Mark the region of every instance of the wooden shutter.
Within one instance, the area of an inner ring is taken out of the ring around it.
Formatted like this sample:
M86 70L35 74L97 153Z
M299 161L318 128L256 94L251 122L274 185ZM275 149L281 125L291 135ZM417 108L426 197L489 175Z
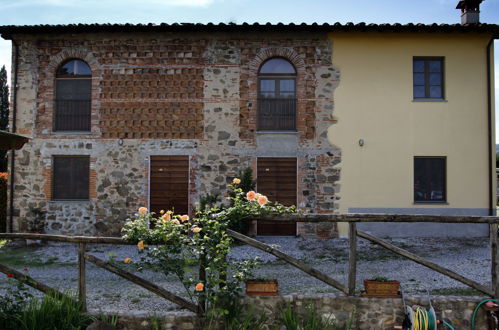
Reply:
M297 162L296 158L257 158L257 191L267 196L270 201L277 202L287 206L296 205L297 201ZM287 224L263 221L258 221L258 235L296 235L296 224Z
M89 156L54 156L53 161L53 184L52 199L57 200L89 200Z
M174 210L176 214L188 214L189 209L188 205L189 179L189 156L151 156L150 173L150 210L157 213L161 210Z

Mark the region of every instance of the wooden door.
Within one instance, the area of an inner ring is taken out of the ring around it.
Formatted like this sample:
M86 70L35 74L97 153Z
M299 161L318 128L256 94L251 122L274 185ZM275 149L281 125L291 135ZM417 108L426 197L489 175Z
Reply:
M157 213L161 210L173 210L177 214L188 214L189 208L189 199L188 195L189 189L189 156L150 156L150 210Z
M257 158L257 191L267 196L270 201L278 202L286 206L296 205L297 201L297 158ZM287 224L268 221L259 221L257 227L257 235L264 235L291 236L296 236L296 223Z

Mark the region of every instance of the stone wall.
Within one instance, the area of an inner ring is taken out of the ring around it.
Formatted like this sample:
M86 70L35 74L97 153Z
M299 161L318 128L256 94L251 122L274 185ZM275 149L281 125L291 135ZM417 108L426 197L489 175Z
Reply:
M312 305L317 314L324 317L333 319L340 325L348 321L353 313L355 322L354 329L366 330L371 329L379 330L392 329L396 325L401 325L403 318L403 304L402 299L346 297L329 294L322 295L299 295L277 296L253 296L244 298L244 302L256 312L264 312L269 323L279 317L279 312L289 304L299 313L304 313L307 306ZM467 329L471 328L472 313L479 302L485 298L477 297L455 297L439 296L432 298L432 304L437 314L437 318L450 321L455 329ZM405 299L407 306L421 306L427 310L430 308L427 297L409 297ZM486 313L482 308L477 315L475 323L476 329L486 329Z
M312 305L319 316L334 320L339 325L345 324L353 316L354 324L353 329L368 330L391 330L396 325L401 325L403 318L403 304L401 299L361 298L340 297L332 295L292 295L288 296L258 296L244 297L242 302L248 306L246 310L256 314L265 313L266 317L266 325L273 329L273 322L279 318L279 312L289 304L299 313L305 313L306 307ZM200 329L203 321L192 312L169 312L168 314L153 317L145 314L133 314L119 315L118 326L123 329L150 329L153 321L161 324L164 329ZM449 297L440 296L432 298L432 303L439 319L443 319L450 323L456 329L470 329L472 315L476 306L484 298L476 297ZM427 297L411 297L406 299L406 304L410 306L418 305L428 310L429 306ZM487 329L485 310L480 309L476 316L475 325L476 329Z
M190 176L189 201L191 214L202 193L225 193L227 184L245 166L255 167L257 157L296 157L298 161L298 207L313 212L334 212L337 208L340 150L327 142L327 128L335 122L332 117L334 89L338 86L340 75L331 62L333 46L323 33L269 33L264 36L248 33L203 34L171 33L140 34L133 33L15 36L20 46L18 116L18 132L34 137L17 155L15 175L15 230L25 230L25 218L38 209L46 215L46 231L52 233L117 235L124 220L148 201L149 157L156 155L190 155ZM256 130L257 101L256 92L258 68L265 60L275 56L286 57L297 68L297 132L281 134L263 134ZM53 131L55 71L62 62L73 58L80 58L88 63L92 71L92 111L90 132L68 133ZM88 201L75 202L52 201L51 194L52 158L56 155L90 155L90 197ZM299 225L301 234L332 236L335 231L335 225Z

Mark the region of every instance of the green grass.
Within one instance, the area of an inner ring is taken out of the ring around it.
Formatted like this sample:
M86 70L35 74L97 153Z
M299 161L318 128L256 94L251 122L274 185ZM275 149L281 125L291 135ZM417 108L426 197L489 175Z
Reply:
M73 266L77 263L62 262L61 263L57 257L50 257L46 259L42 260L37 256L33 253L37 250L33 248L24 248L26 249L7 250L3 249L0 253L0 263L13 268L27 268L54 267Z

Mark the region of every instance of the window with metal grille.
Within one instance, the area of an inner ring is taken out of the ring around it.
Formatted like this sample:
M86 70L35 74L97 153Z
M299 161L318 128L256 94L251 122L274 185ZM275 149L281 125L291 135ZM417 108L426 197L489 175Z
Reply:
M91 70L87 63L81 60L73 59L62 64L58 69L56 73L55 92L56 97L55 100L54 131L90 131L91 109Z
M444 59L440 57L413 57L413 96L415 100L420 99L444 99Z
M53 176L52 180L53 184L52 191L52 200L89 200L89 168L90 160L88 156L53 156Z
M272 58L263 63L259 71L258 80L258 130L296 130L296 70L290 62L282 58Z
M414 157L414 198L415 202L446 202L446 157Z

